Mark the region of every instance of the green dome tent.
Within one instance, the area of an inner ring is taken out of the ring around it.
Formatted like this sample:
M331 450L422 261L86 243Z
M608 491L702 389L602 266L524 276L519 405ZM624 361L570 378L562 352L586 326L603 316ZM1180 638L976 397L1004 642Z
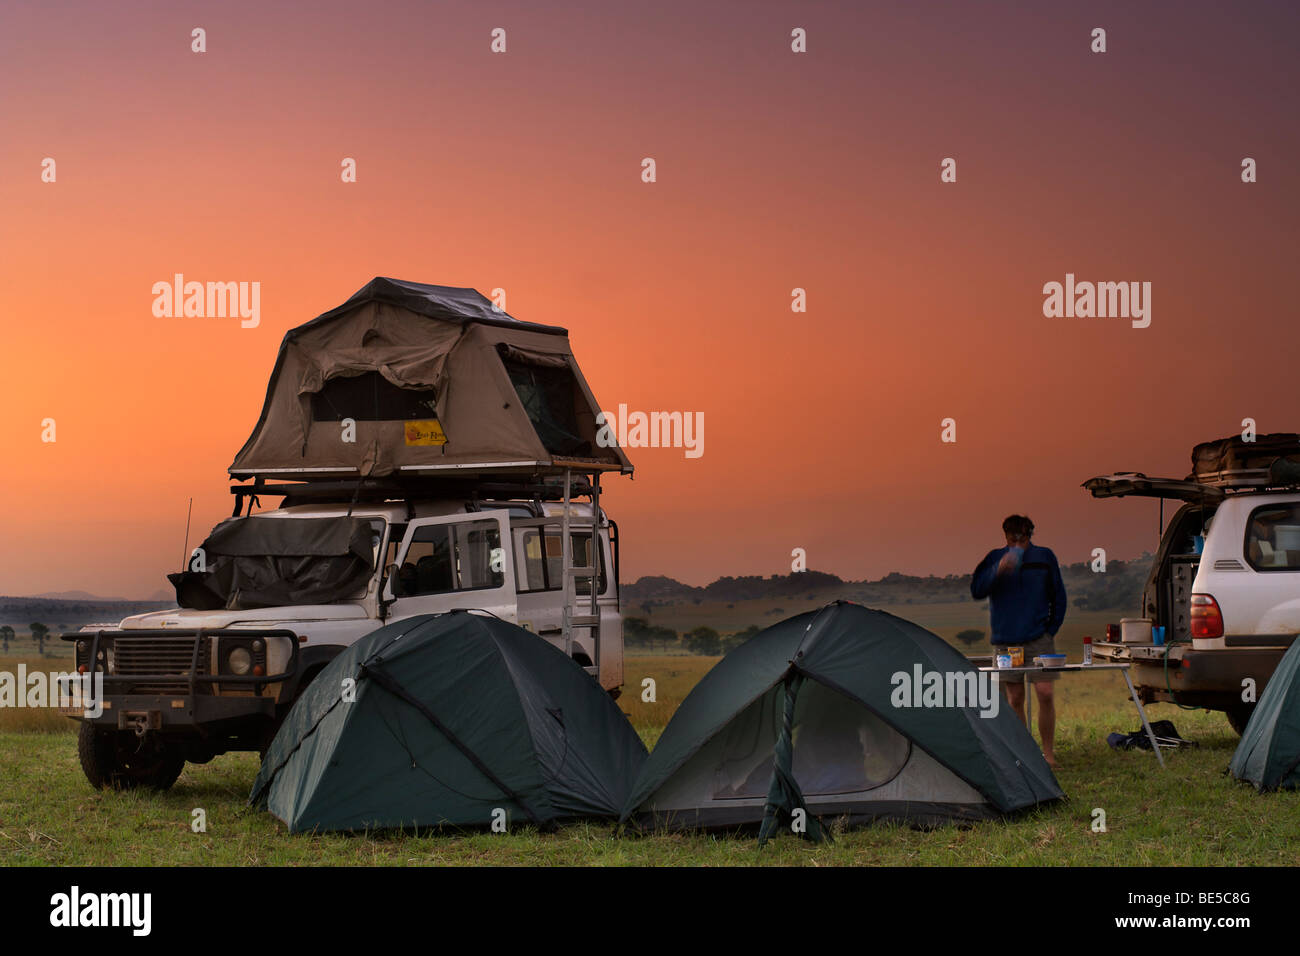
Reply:
M1251 716L1229 766L1229 771L1234 778L1251 783L1261 792L1283 789L1300 789L1300 678L1300 640L1293 642L1270 678Z
M730 653L705 676L678 708L643 768L621 816L641 827L716 828L760 823L760 842L803 809L804 835L816 840L826 833L817 819L846 818L852 824L885 817L923 824L996 817L1064 797L1033 738L1001 698L1001 690L941 638L901 618L845 601L774 624Z
M646 754L645 746L608 694L574 661L536 635L491 616L455 611L405 619L377 630L345 650L320 673L294 705L268 751L249 797L250 805L268 809L294 832L435 826L490 826L504 809L507 821L547 827L567 817L616 817Z

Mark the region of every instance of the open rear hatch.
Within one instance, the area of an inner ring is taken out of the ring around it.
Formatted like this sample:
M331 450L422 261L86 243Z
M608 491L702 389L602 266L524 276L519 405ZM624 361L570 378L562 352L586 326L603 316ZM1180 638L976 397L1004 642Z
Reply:
M1225 490L1220 487L1187 480L1153 477L1137 472L1122 472L1090 478L1081 485L1096 498L1102 498L1131 496L1174 499L1192 503L1217 504L1225 498Z
M1139 614L1166 628L1166 643L1155 647L1125 646L1102 643L1096 648L1102 659L1129 660L1132 656L1163 660L1171 649L1190 641L1190 597L1201 554L1195 542L1226 495L1225 488L1192 480L1149 477L1139 472L1120 472L1088 479L1082 486L1096 498L1140 497L1161 499L1160 529L1161 537L1144 590ZM1184 502L1165 524L1163 504L1164 498ZM1181 656L1176 649L1173 657Z

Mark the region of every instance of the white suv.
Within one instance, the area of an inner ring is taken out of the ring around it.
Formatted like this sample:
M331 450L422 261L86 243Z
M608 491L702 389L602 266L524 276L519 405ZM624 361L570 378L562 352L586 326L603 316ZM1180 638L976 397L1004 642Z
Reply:
M1300 630L1300 491L1270 489L1264 481L1237 483L1230 479L1203 480L1194 474L1189 480L1149 478L1137 473L1120 473L1091 479L1083 485L1096 497L1147 496L1183 502L1166 525L1143 595L1141 616L1166 629L1163 645L1101 641L1095 646L1101 659L1131 662L1133 681L1145 701L1167 701L1224 711L1234 729L1240 734L1275 667Z

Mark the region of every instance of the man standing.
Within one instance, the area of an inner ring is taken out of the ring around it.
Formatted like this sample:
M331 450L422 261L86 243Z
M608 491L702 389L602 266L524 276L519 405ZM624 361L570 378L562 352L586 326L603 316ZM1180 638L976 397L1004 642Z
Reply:
M978 600L990 598L992 640L995 655L1008 654L1012 646L1024 647L1024 665L1029 665L1036 655L1055 653L1054 638L1064 620L1066 609L1066 594L1058 563L1052 551L1031 543L1034 526L1027 516L1013 515L1006 518L1002 526L1008 545L989 552L976 568L971 581L971 595ZM1039 729L1043 752L1050 767L1059 769L1054 752L1055 712L1052 682L1058 679L1059 673L1030 674L1039 707ZM1021 720L1025 719L1024 684L1017 680L1003 682L1008 701Z

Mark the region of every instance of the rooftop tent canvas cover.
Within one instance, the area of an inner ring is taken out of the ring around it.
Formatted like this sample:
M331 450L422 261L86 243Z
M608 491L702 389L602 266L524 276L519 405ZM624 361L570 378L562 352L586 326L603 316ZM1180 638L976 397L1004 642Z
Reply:
M612 470L630 472L632 466L619 447L603 447L597 442L599 408L574 358L565 329L520 321L500 310L475 290L375 278L342 305L285 334L271 375L261 417L229 469L232 477L266 476L299 479L427 475L459 471L556 473L569 466L582 471ZM345 441L344 420L354 421L354 441Z
M315 679L292 708L267 753L248 801L285 821L291 832L445 826L490 826L498 809L505 810L510 824L548 826L559 819L616 817L646 756L645 747L614 701L576 662L538 636L497 618L456 611L402 620L379 629L342 652ZM355 680L354 700L347 701L346 678Z
M1229 771L1234 778L1251 783L1261 792L1283 789L1290 790L1300 789L1300 641L1294 641L1268 682L1251 716L1229 766Z
M822 835L817 819L847 818L851 824L884 817L920 823L979 819L1008 814L1064 797L1032 736L1002 701L995 717L981 717L978 707L895 707L891 702L897 672L977 673L964 656L935 635L901 618L844 601L777 623L724 657L687 696L665 729L632 790L621 818L645 827L706 828L760 824L762 840L800 808L806 810L808 837Z

